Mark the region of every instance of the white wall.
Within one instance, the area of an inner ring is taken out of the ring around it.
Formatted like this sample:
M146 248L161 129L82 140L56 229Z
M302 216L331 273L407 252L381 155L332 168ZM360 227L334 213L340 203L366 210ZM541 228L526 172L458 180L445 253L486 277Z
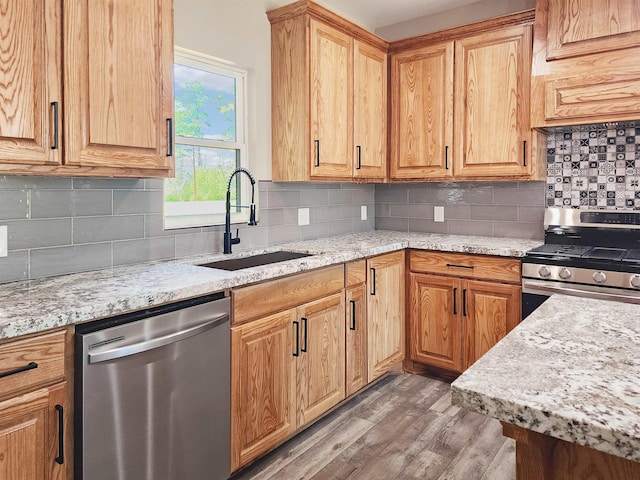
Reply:
M270 25L266 15L263 0L174 0L175 20L175 45L223 59L231 62L236 66L248 70L248 126L250 134L248 142L249 168L259 180L271 180L271 114Z
M393 41L412 37L445 29L521 11L535 8L535 0L482 0L469 5L395 24L378 28L374 33L389 41Z

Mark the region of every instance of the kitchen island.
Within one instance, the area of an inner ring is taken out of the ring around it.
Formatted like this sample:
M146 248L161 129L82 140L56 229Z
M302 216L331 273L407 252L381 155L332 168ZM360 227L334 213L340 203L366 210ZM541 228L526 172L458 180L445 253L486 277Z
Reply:
M542 480L575 479L640 479L640 329L640 305L629 304L560 295L555 294L452 384L452 400L455 405L499 419L503 424L504 434L516 440L517 478Z

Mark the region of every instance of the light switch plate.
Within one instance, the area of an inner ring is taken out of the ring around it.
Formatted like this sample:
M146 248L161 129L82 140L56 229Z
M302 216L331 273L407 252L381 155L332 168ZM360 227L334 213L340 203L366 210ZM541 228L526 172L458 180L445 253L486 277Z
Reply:
M362 205L361 208L361 220L365 221L366 219L367 221L367 207L366 205Z
M309 214L309 208L299 208L298 211L298 225L300 226L305 225L309 225L310 221Z
M6 257L8 254L8 230L6 225L4 226L0 226L0 257Z
M444 222L444 207L442 206L434 206L434 222Z

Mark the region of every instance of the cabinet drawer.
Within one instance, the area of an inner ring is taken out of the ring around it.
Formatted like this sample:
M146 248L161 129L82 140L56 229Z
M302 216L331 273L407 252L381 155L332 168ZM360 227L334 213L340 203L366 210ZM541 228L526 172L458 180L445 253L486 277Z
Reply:
M415 272L432 273L479 279L516 283L521 283L521 260L516 258L501 257L432 251L422 251L412 250L410 254L410 271Z
M0 392L2 397L8 396L15 392L25 390L29 388L64 379L65 339L65 331L56 332L20 340L13 341L0 345Z
M346 287L350 287L359 285L366 282L366 260L362 259L362 260L353 261L346 264L345 269L346 267Z
M344 290L344 264L329 267L314 271L307 272L250 286L232 290L233 314L232 323L235 325L308 302Z

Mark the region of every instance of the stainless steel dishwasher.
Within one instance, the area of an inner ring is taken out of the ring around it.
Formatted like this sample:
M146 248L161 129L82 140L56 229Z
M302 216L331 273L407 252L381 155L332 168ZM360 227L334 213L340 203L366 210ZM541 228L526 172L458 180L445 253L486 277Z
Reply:
M221 480L230 477L230 350L229 299L215 295L167 305L83 325L76 327L76 410L75 414L76 448L75 478L86 480Z

